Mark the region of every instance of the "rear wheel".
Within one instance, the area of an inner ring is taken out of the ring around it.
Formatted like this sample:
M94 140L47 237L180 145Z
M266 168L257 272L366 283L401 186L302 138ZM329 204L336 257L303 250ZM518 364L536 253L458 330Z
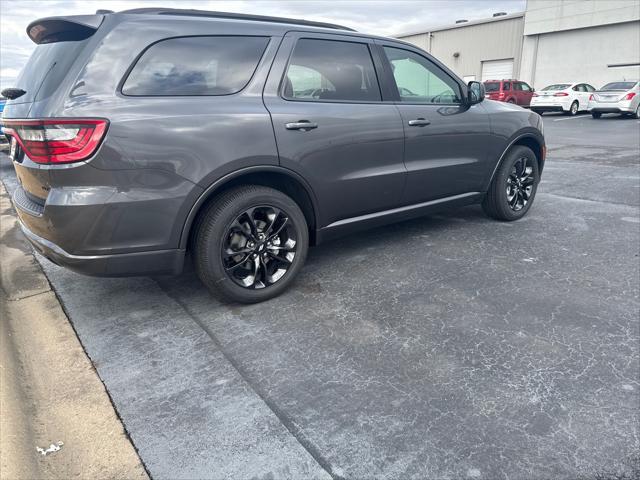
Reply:
M635 111L632 115L632 117L636 119L640 119L640 103L639 103Z
M532 150L524 146L515 146L509 151L496 172L482 205L486 214L493 218L503 221L513 221L523 217L531 207L535 196L539 179L539 171L537 159Z
M507 102L507 103L514 104L516 103L514 99L509 99Z
M574 101L571 105L569 111L564 113L568 115L574 116L578 113L579 109L579 106L578 101Z
M601 112L591 112L591 114L594 119L598 119L601 118L602 114Z
M250 185L235 188L224 193L212 202L200 218L195 235L194 250L195 268L199 277L214 295L222 300L243 303L255 303L275 297L284 291L292 282L304 263L308 248L308 231L305 217L296 203L282 192L268 187Z

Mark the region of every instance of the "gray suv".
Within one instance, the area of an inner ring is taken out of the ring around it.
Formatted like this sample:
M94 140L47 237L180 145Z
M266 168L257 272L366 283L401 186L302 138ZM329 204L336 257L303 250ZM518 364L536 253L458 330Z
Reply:
M284 291L302 267L309 247L337 236L430 213L443 208L481 203L489 216L505 221L520 219L531 207L544 164L545 147L540 116L517 106L486 100L480 82L464 83L444 65L417 47L397 40L360 34L341 26L307 21L193 10L141 9L119 12L99 11L94 15L43 18L30 24L26 33L38 45L14 87L3 92L8 98L2 123L11 140L11 156L20 185L13 197L24 233L37 250L56 263L84 274L104 276L179 274L188 253L206 287L225 300L250 303L265 300Z

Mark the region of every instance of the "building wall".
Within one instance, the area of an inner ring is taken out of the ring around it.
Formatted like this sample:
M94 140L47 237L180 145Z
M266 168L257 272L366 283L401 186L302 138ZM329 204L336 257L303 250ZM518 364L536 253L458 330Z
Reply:
M527 36L524 43L521 70L522 79L531 83L535 88L539 89L552 83L583 81L589 83L598 88L611 81L625 79L640 79L640 21L607 25ZM619 67L608 67L610 65L635 63L635 66Z
M413 44L429 52L459 75L460 77L473 76L480 81L481 75L482 61L507 59L514 58L514 76L518 76L522 46L524 24L523 17L520 16L482 23L465 25L418 34L398 37L403 40ZM460 54L457 58L452 55L456 52Z
M524 35L530 35L593 27L640 20L640 3L636 0L527 0Z

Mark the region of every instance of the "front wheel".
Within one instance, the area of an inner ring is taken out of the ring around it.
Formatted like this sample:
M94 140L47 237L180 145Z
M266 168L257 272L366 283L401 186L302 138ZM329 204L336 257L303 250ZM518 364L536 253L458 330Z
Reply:
M264 186L248 185L228 190L210 204L199 219L195 235L194 248L195 269L199 277L214 295L222 300L241 303L256 303L275 297L284 291L292 282L304 263L308 248L308 229L304 215L297 204L289 197L277 190Z
M523 146L516 146L511 148L497 170L482 205L485 212L490 217L503 221L513 221L522 218L529 210L534 200L539 180L539 170L537 158L530 148Z

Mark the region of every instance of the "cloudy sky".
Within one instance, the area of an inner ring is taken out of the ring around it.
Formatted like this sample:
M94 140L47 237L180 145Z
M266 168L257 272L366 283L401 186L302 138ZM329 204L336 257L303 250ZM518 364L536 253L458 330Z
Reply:
M25 32L26 26L33 20L47 16L85 14L92 14L98 9L121 10L150 6L228 11L290 17L339 23L354 28L359 31L392 36L400 33L414 31L429 27L451 24L458 19L472 20L489 17L495 12L502 11L513 13L523 11L527 0L415 0L411 1L397 0L243 0L149 0L0 0L0 88L5 88L12 85L35 46L28 38Z

